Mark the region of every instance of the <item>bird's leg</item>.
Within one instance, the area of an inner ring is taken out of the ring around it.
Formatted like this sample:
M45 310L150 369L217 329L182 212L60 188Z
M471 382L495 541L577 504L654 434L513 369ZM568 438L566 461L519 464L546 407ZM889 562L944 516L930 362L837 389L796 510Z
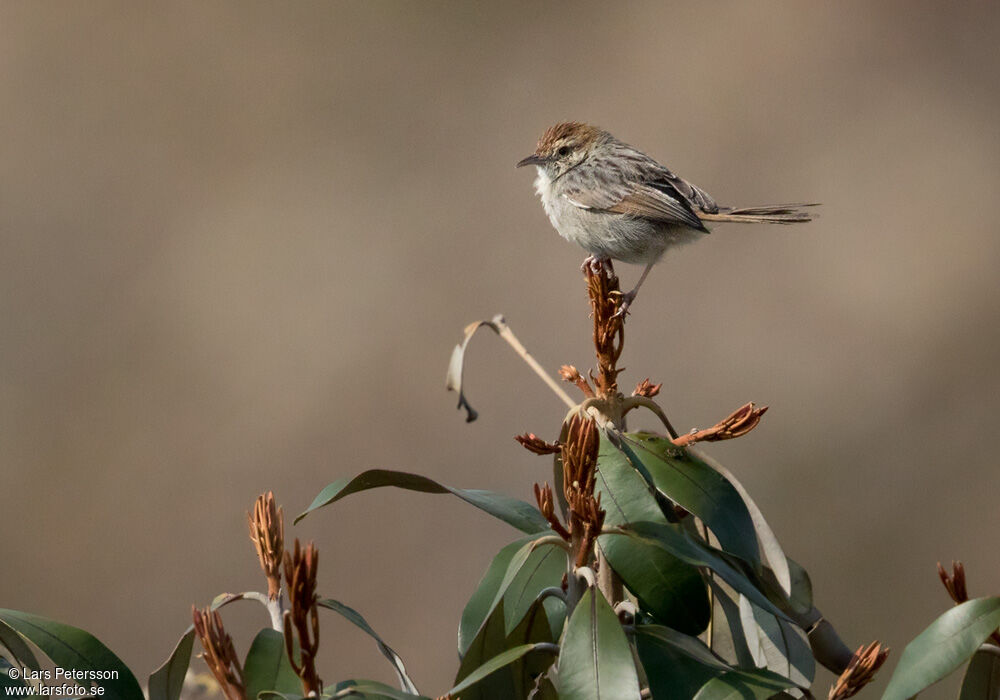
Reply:
M634 301L641 286L655 263L650 261L646 266L633 289L621 295L621 300L619 308L613 317L624 317L628 312L630 305Z

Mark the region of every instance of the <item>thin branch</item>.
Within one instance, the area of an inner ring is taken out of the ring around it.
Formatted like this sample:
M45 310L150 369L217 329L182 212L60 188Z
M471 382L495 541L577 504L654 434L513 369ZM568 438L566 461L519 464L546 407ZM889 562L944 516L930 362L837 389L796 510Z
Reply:
M534 358L521 343L507 324L503 316L499 314L492 319L498 333L531 368L568 407L574 408L577 404Z

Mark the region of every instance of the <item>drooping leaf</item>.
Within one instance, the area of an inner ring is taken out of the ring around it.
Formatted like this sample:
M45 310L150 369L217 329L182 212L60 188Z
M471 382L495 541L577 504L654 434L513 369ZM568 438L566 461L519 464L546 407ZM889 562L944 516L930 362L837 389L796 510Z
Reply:
M584 593L568 621L559 656L559 695L562 700L639 700L640 696L638 677L630 646L616 614L601 594L591 587Z
M687 657L716 670L724 672L730 670L730 666L709 648L701 639L661 625L638 625L636 629L637 638L645 639L654 646L661 647L668 647Z
M540 592L547 588L558 587L567 568L567 559L565 551L561 547L550 546L534 548L517 573L506 587L503 596L505 616L505 630L509 633L520 623L534 603ZM547 606L547 610L557 610L566 607L556 599L557 605Z
M807 571L799 564L791 559L786 559L789 570L790 580L790 592L788 596L789 605L792 611L802 614L807 614L814 609L812 587L811 580Z
M321 599L316 602L320 606L338 613L374 639L379 650L391 663L403 690L412 693L419 692L407 674L405 666L400 656L390 647L383 640L371 627L362 615L352 608L338 601L331 599Z
M351 693L346 693L346 697L356 700L430 700L428 698L403 691L383 683L370 680L352 680L342 681L335 685L324 689L324 696L334 697L340 692L351 689Z
M519 549L532 539L522 538L503 547L493 559L474 592L466 604L460 622L458 634L458 649L460 658L463 656L490 613L500 585L506 573L512 558Z
M466 422L472 422L478 417L478 413L471 407L465 396L463 386L464 364L464 355L470 341L478 329L485 326L499 334L500 330L498 323L503 323L503 315L498 315L489 321L479 321L468 325L464 330L464 336L462 342L455 346L449 364L446 379L446 389L457 392L459 396L457 408L466 410L467 414Z
M688 448L690 454L721 474L738 492L751 516L764 557L768 566L774 573L782 589L790 596L792 588L792 576L789 563L780 544L759 508L746 489L733 473L708 455L695 448Z
M945 677L972 656L988 636L1000 626L1000 597L988 597L968 601L952 608L935 620L905 648L884 695L882 700L906 700Z
M536 603L515 630L509 635L505 634L503 603L501 599L475 637L462 660L455 680L456 686L491 659L508 650L521 645L554 642L543 604ZM502 700L525 697L537 676L545 671L552 660L545 655L533 655L513 662L498 671L491 677L489 682L471 687L463 693L462 700Z
M515 604L519 606L518 620L512 622L514 615L505 613L505 623L504 634L510 634L511 626L517 624L524 615L523 601L528 597L519 593L522 587L536 588L539 592L542 588L558 584L561 580L561 572L558 579L537 578L536 564L544 564L541 574L547 576L554 573L554 562L559 560L541 556L549 550L556 550L563 557L561 566L565 567L564 542L556 535L546 535L539 538L528 540L512 556L503 577L498 585L490 609L490 613L497 608L501 601L505 601L505 611L507 605ZM534 601L533 597L528 602L529 609ZM525 582L519 586L518 581Z
M767 669L787 678L797 685L807 687L811 684L815 674L815 661L805 632L786 620L778 617L752 604L745 596L741 595L739 600L740 616L747 643L757 667Z
M754 584L746 575L730 563L725 553L715 549L694 538L677 525L645 522L631 524L623 534L661 547L674 556L691 565L705 567L714 572L736 590L745 595L755 604L781 618L789 620L788 616L771 602ZM622 535L616 534L609 534L601 537L617 537Z
M20 664L36 671L40 669L39 662L30 648L19 633L2 621L0 621L0 645L7 649Z
M730 670L729 666L717 656L699 639L659 625L641 625L636 628L636 647L644 668L652 695L657 700L689 700L709 680Z
M991 644L982 646L973 656L966 671L960 693L959 700L1000 700L1000 648Z
M634 465L638 462L650 475L656 488L672 501L697 516L711 529L724 549L756 565L760 565L760 552L753 519L743 499L731 483L716 470L684 448L677 447L667 439L644 433L621 434L622 458L627 459Z
M349 495L370 489L390 486L418 492L437 494L451 493L459 498L528 534L534 534L548 529L549 525L537 508L523 501L496 492L474 489L459 489L444 485L423 476L397 471L375 469L366 471L350 479L342 479L328 485L316 497L311 505L295 519L295 524L317 509L335 502Z
M144 695L134 675L114 653L92 635L80 629L36 615L7 609L0 609L0 619L44 652L60 668L105 673L116 670L118 678L94 680L95 684L104 688L104 697L120 700L144 700Z
M453 697L465 692L494 673L538 649L553 650L555 646L549 643L541 644L523 644L507 650L488 660L467 675L447 693Z
M656 617L657 621L688 633L697 634L706 627L710 614L706 589L701 575L697 569L660 547L636 540L623 538L601 537L598 544L612 568L622 579L624 584L638 599L642 608ZM629 461L621 458L621 452L606 438L602 438L594 494L600 496L602 507L606 510L605 527L622 526L641 521L651 521L666 525L666 519L655 499L651 487Z
M741 622L738 603L739 594L719 578L709 577L709 585L712 590L714 599L712 637L712 649L729 663L741 668L750 669L755 668L755 663L746 642L746 635ZM721 624L724 619L726 624Z
M185 677L189 666L194 640L195 633L192 625L185 633L177 643L169 658L155 671L149 677L148 686L149 700L178 700L181 694Z
M703 686L694 697L694 700L766 700L775 696L786 689L794 687L792 682L775 674L764 671L752 672L738 671L734 670L712 679Z
M284 636L278 631L268 628L260 631L252 642L244 664L244 676L247 699L255 700L262 691L275 691L283 693L297 693L301 688L300 681L292 667L286 652Z

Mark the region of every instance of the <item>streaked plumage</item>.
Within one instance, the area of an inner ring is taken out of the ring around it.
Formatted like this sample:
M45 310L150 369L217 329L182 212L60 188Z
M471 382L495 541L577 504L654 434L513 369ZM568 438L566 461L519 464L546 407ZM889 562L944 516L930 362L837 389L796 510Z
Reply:
M646 268L635 289L626 296L624 307L631 301L649 270L670 246L695 240L709 231L705 222L769 223L787 224L810 221L812 217L799 209L813 204L794 204L739 208L720 207L706 192L681 178L650 157L599 128L576 122L564 122L549 128L539 141L533 154L519 162L517 166L536 165L538 172L535 186L551 223L563 237L578 244L596 258L646 264Z

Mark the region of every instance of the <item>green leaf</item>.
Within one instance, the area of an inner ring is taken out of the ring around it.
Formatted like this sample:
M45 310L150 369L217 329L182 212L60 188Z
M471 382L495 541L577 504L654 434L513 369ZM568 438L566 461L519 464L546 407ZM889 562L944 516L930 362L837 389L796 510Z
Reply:
M733 473L708 455L693 447L689 447L688 451L691 455L705 463L710 468L714 469L732 484L741 497L753 521L755 529L764 557L786 595L790 595L792 583L791 578L790 565L778 541L759 508L746 490Z
M436 494L450 493L522 531L531 534L549 530L549 525L537 508L523 501L501 494L484 490L459 489L444 485L423 476L402 472L376 469L366 471L351 479L341 479L325 487L316 497L311 505L295 519L295 524L317 509L335 502L348 495L375 488L390 486L420 492Z
M751 603L745 596L741 595L739 601L740 616L747 643L756 666L760 668L766 668L790 680L797 685L805 687L810 686L815 675L815 660L805 632L789 622L779 618Z
M553 679L555 675L554 669L550 668L549 672L538 678L528 697L532 700L559 700L559 696Z
M255 700L262 691L275 691L283 693L295 693L302 688L298 677L293 669L286 653L285 642L283 634L273 629L267 628L260 631L253 641L247 654L244 666L244 675L247 699Z
M505 634L503 603L502 598L470 645L460 665L455 682L459 684L491 659L508 650L521 645L553 642L552 632L543 605L536 602L524 619L510 635ZM515 662L499 670L491 677L490 682L472 687L463 694L462 700L505 700L526 696L536 676L544 672L552 662L547 656L535 655Z
M672 524L663 524L652 522L640 522L632 524L624 534L658 545L671 554L691 565L709 568L736 590L745 595L755 604L781 618L789 621L788 616L771 602L746 575L729 562L729 556L695 539L679 526ZM613 533L601 537L616 537L621 535Z
M505 546L495 556L463 610L458 633L458 649L460 658L464 656L467 649L489 615L501 583L515 553L531 539L523 538Z
M40 666L34 654L19 633L11 627L0 621L0 642L13 656L21 665L35 670L39 670Z
M518 581L524 582L522 587L534 587L541 581L530 582L525 579L535 578L536 570L534 563L542 561L540 555L550 549L555 549L564 555L564 542L557 535L546 535L526 542L513 555L501 581L497 588L490 609L490 614L496 609L501 601L505 601L505 606L516 602L520 606L524 596L519 592ZM514 616L505 613L505 634L509 634L512 626L508 623ZM561 580L561 572L559 579L538 588L540 590L548 585L554 585ZM553 565L551 560L546 557L547 568L550 572ZM519 619L513 622L515 626L525 615L521 611ZM511 593L511 602L507 603L508 593ZM532 597L528 607L535 601ZM565 566L565 556L561 565ZM544 568L541 573L547 573Z
M708 580L714 595L713 622L711 643L712 649L729 663L742 668L755 668L755 663L746 642L746 637L740 617L738 602L740 595L719 578L713 577ZM723 618L727 621L725 627L720 623Z
M568 621L559 656L559 697L563 700L639 700L640 696L638 677L629 643L615 613L601 594L591 588L584 593Z
M374 639L380 651L392 665L401 685L406 692L417 693L417 689L408 675L404 664L400 656L390 647L381 638L371 627L362 615L352 608L333 599L321 599L316 602L320 606L338 613Z
M567 569L567 556L565 550L556 546L539 546L532 550L525 561L504 591L503 596L505 616L505 630L509 633L520 623L534 603L538 595L543 589L560 586L562 577ZM565 609L564 603L555 599L550 599L559 604L551 607L556 611Z
M541 644L525 644L514 647L503 652L492 658L470 673L449 691L449 695L456 696L474 686L495 672L520 659L532 651L540 648L549 649L554 649L554 645L547 643Z
M639 463L650 474L656 489L706 523L718 539L723 549L756 564L760 565L760 552L753 519L743 499L737 490L723 475L687 450L675 446L670 440L645 433L626 433L621 435L622 443L621 459L627 459L638 468Z
M787 679L764 671L754 673L734 670L726 673L707 682L694 697L694 700L766 700L786 689L794 687L793 683Z
M192 625L179 640L169 658L155 671L150 675L148 683L149 700L178 700L181 694L185 677L189 666L194 640L195 633Z
M363 698L367 700L428 700L425 696L415 695L395 688L386 684L369 680L350 680L340 682L335 686L324 689L324 695L335 696L339 692L344 691L350 688L353 692L347 694L347 697L352 699Z
M799 614L809 614L814 608L812 586L808 572L800 564L790 559L786 559L789 569L791 591L788 598L790 609Z
M602 508L606 511L605 526L620 526L639 521L666 522L666 518L656 500L654 487L639 470L643 464L637 459L630 461L602 432L595 484L595 495L600 494Z
M729 666L717 656L699 639L659 625L641 625L636 628L636 645L653 697L657 700L689 700L709 680L730 670Z
M661 547L635 540L601 537L599 546L613 569L622 579L625 585L638 599L642 608L662 623L695 635L706 628L710 615L707 593L700 572ZM640 521L651 521L666 525L667 521L655 499L652 488L635 468L609 440L602 438L595 489L606 512L605 527L623 526Z
M637 538L605 536L600 539L600 546L613 570L620 576L624 584L635 596L642 610L648 612L660 623L689 634L698 634L706 628L710 618L710 606L705 582L697 569L668 552L659 545Z
M706 666L723 672L731 670L728 664L711 650L702 640L696 637L684 634L668 627L657 625L641 625L636 627L637 638L645 639L649 644L658 647L670 648L681 654Z
M972 657L964 677L959 700L997 700L1000 696L1000 648L991 644L982 646Z
M44 652L58 667L82 671L107 672L117 671L118 679L94 679L93 683L105 689L104 697L120 700L144 700L144 695L134 676L121 660L102 643L84 630L28 613L0 608L0 619ZM80 685L88 685L91 681L82 681Z
M884 694L882 700L906 700L945 677L973 655L986 638L1000 626L1000 597L988 597L968 601L949 610L938 618L919 635L906 646Z

